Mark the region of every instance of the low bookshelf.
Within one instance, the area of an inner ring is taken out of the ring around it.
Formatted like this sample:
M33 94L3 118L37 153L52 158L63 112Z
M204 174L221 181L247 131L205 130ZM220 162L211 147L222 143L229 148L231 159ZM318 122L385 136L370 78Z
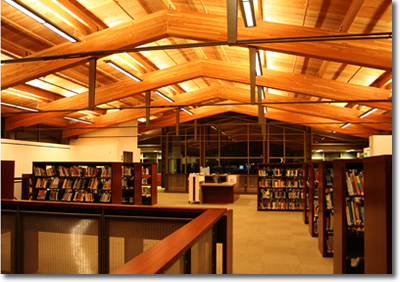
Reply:
M110 203L117 204L121 203L121 167L120 163L95 162L33 162L33 179L34 191L33 200L50 201L73 202L98 203Z

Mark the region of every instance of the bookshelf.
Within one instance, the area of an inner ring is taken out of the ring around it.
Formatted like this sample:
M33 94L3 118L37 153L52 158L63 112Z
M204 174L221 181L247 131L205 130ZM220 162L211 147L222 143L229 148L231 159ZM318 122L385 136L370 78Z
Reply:
M319 180L318 186L319 202L319 227L318 232L319 236L318 241L318 247L322 256L325 257L333 257L333 248L334 244L333 235L333 214L334 216L333 207L333 162L318 162Z
M365 215L366 222L365 227L365 236L364 240L365 248L365 274L392 274L392 183L392 155L385 155L383 156L369 157L364 159L364 184L366 193L364 197Z
M318 187L319 178L318 175L319 168L318 167L318 163L312 162L307 164L307 170L308 188L309 186L308 195L308 210L309 228L309 232L312 237L317 237L318 235L319 214Z
M303 209L303 220L305 224L309 224L309 189L310 191L309 183L309 179L308 173L305 177L305 179L303 187L304 202ZM308 165L306 165L306 170L304 171L308 172Z
M140 200L135 202L135 204L149 205L153 205L157 203L157 163L139 163L141 170L137 169L137 172L140 173L139 182L135 182L139 185L137 186L142 188L134 195ZM138 194L140 190L140 195Z
M135 171L135 164L133 163L128 164L124 163L122 165L122 177L121 190L122 188L121 195L121 200L122 204L131 204L131 205L135 204L135 172L136 170L140 170L142 168L138 167L137 166Z
M334 215L335 213L334 228L335 231L333 235L335 245L334 262L334 274L364 274L364 263L365 259L364 252L364 195L363 191L364 185L363 174L364 164L363 160L354 159L352 160L333 160L333 173L334 177L333 188ZM354 177L355 177L357 184L354 183ZM362 184L359 187L358 183ZM372 233L375 230L371 229Z
M33 200L72 202L97 203L106 203L121 204L121 163L91 162L33 162L33 181L34 189Z
M1 160L1 198L4 199L14 199L14 185L15 165L15 161Z
M303 203L303 192L305 180L304 177L304 173L306 168L305 164L290 163L286 164L266 163L261 163L257 165L258 171L258 205L257 207L259 211L303 211L304 206Z

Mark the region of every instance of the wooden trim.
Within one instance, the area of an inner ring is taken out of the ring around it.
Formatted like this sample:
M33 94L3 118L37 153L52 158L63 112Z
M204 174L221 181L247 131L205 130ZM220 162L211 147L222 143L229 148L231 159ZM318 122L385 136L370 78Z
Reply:
M149 249L128 262L124 265L109 274L162 274L178 259L203 235L223 216L226 211L225 209L209 209L170 235Z

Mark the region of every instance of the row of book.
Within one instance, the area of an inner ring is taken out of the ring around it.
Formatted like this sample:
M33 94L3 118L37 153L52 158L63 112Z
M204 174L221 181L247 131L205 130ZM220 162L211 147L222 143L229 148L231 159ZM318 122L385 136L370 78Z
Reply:
M346 213L347 225L350 226L359 226L364 225L364 202L362 198L360 197L355 197L346 200Z
M86 202L94 202L95 200L95 196L96 194L81 190L81 191L66 190L66 192L61 192L54 190L50 191L46 190L39 190L36 199L39 200L46 200L48 195L48 200L52 201L56 201L61 200L61 201ZM104 199L106 195L107 200L102 202L109 202L111 198L111 193L101 193L100 199Z
M325 218L326 222L326 230L333 231L333 228L334 216L333 212L329 212Z
M329 253L333 253L333 235L327 235L326 238L327 252Z
M146 167L142 166L142 175L150 175L150 173L151 169L148 167Z
M296 201L280 200L269 200L263 199L259 204L260 209L263 210L267 209L272 210L302 210L303 208L303 202Z
M35 188L44 189L48 188L53 189L79 189L102 190L111 190L111 179L107 180L106 179L92 178L75 178L77 179L65 178L61 183L60 178L56 177L52 178L38 178L36 182Z
M259 169L259 176L273 176L284 177L282 176L291 177L299 177L303 176L303 168L282 168L276 167L272 168L268 167L269 168L263 168Z
M272 199L287 199L285 198L292 199L303 199L303 194L302 190L289 190L291 191L284 190L280 190L260 189L261 197L261 198Z
M122 203L125 204L127 203L132 204L134 203L134 197L122 197Z
M259 182L259 187L267 187L286 188L303 188L303 181L301 180L287 180L276 178L278 179L271 179L267 178L265 179L261 179Z
M134 174L132 174L134 171L134 167L128 166L122 166L122 175L125 176L131 176Z
M74 165L69 167L58 165L60 166L53 166L45 168L36 166L34 169L35 176L47 176L51 177L55 176L64 177L111 177L112 173L111 167L107 166L102 167L90 166L85 167L83 166L78 166Z
M363 196L364 194L364 188L363 190L364 184L364 180L363 171L358 171L355 169L350 169L346 171L346 184L347 192L349 196L359 195Z

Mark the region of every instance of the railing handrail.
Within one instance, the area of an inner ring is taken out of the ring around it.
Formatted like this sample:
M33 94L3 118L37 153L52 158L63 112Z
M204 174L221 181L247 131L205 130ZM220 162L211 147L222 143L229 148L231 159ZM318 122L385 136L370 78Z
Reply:
M155 245L112 272L109 274L162 274L170 267L192 246L224 215L226 209L207 209L206 211L185 225L162 240Z
M99 204L69 203L17 200L1 199L2 209L15 205L19 211L28 210L32 207L35 211L48 210L55 212L57 207L74 209L78 208L80 209L85 208L92 209L103 210L102 214L107 210L122 210L121 215L128 214L123 212L129 210L143 212L148 211L150 216L156 212L176 213L179 214L183 213L191 214L189 218L193 218L189 222L147 250L110 273L111 274L162 274L167 270L224 216L227 211L225 208L200 208L166 207L133 206L121 205Z

